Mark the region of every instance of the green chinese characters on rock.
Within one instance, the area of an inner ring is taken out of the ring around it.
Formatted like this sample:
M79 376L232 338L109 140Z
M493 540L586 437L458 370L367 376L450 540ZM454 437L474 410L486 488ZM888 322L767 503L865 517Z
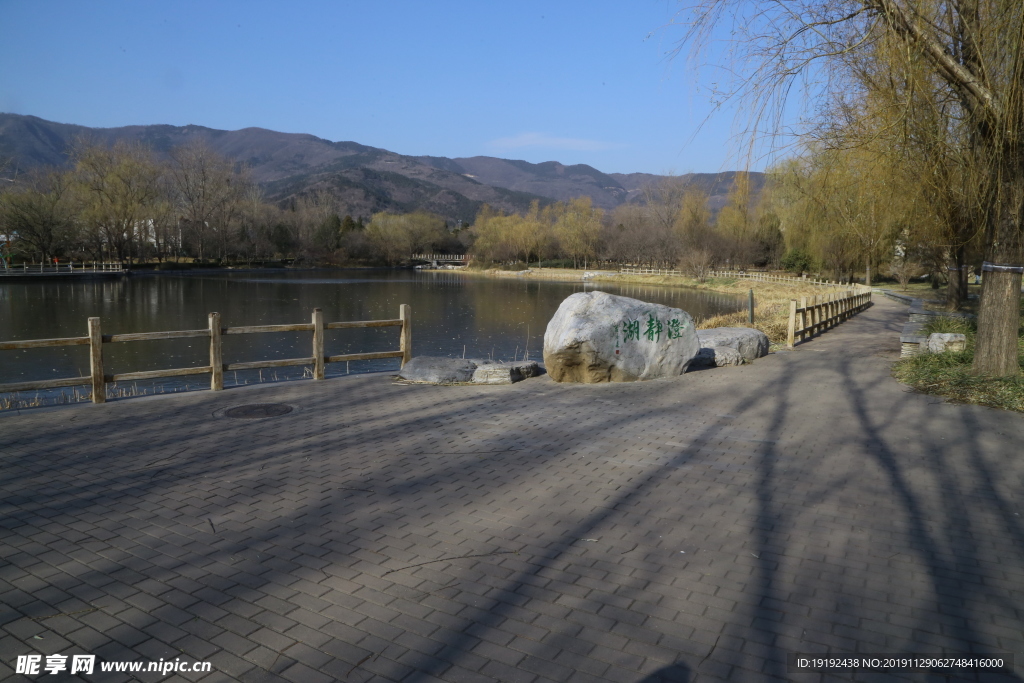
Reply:
M644 333L648 341L656 342L660 340L661 335L663 328L662 322L656 318L653 314L649 314L647 324Z
M622 329L625 342L634 341L639 341L640 337L640 320L627 321L622 322Z
M649 313L642 332L643 337L652 342L659 342L663 338L668 340L682 338L687 322L678 318L673 318L663 322L656 317L653 313ZM616 347L621 339L623 343L641 340L641 320L626 320L621 323L621 327L616 327Z

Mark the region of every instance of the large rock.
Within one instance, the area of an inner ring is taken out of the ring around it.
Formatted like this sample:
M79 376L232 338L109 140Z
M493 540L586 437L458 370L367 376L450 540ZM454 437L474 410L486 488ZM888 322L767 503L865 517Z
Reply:
M488 384L509 384L541 374L541 369L536 361L501 362L488 360L420 356L412 359L400 370L399 377L411 381L438 384L456 384L465 383Z
M699 351L699 345L691 317L683 310L595 291L574 294L565 299L549 323L545 332L543 357L547 372L555 381L596 383L644 380L681 375Z
M928 336L927 344L928 352L933 353L941 353L949 351L956 351L957 352L966 350L966 335L959 333L933 333Z
M697 336L701 347L698 355L693 365L708 366L733 366L751 362L768 354L769 348L769 340L763 332L752 328L732 327L697 330Z

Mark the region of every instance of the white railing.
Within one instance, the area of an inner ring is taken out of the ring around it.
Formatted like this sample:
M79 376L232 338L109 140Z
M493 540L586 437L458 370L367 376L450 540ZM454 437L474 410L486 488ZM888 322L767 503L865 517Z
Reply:
M45 274L68 273L119 272L123 272L124 268L121 263L108 263L92 262L70 263L46 264L37 264L3 265L0 269L0 275Z
M654 275L664 275L683 276L686 274L681 271L677 270L639 267L622 267L619 272L623 274Z
M793 284L806 284L832 286L841 286L838 282L817 278L797 277L776 275L765 272L755 271L739 271L731 270L729 271L710 271L710 277L728 277L767 282L779 282Z
M462 262L468 259L466 255L433 254L432 254L413 254L412 258L417 260L436 261L446 261L450 262L457 261Z

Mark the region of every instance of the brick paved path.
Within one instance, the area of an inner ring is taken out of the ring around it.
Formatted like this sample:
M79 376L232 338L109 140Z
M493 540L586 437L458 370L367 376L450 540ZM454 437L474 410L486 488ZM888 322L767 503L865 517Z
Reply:
M0 679L13 678L17 654L93 653L103 660L212 660L213 674L186 674L185 680L409 682L823 680L819 674L786 674L786 652L1014 652L1024 672L1023 417L909 393L888 376L906 309L882 300L875 307L816 340L745 367L695 372L672 381L598 386L558 385L543 377L509 387L400 386L381 375L282 384L32 411L0 418ZM272 400L295 406L291 415L248 421L222 417L225 407ZM129 681L128 674L98 673L85 680ZM184 680L150 673L138 680ZM908 673L905 680L946 680ZM65 674L27 678L65 681Z

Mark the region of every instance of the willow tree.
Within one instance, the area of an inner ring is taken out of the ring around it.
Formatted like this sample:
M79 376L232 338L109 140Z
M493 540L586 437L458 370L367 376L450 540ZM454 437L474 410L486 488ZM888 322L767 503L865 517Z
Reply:
M485 204L478 214L472 228L475 238L472 251L475 256L486 261L498 261L523 260L528 264L532 255L537 255L538 261L550 238L550 224L540 218L539 202L534 201L525 216L499 213Z
M158 211L162 196L160 181L162 170L148 149L139 144L120 142L111 147L80 141L72 148L72 158L75 163L74 177L82 208L80 216L95 242L113 251L119 261L130 264L134 259L144 257L147 246L154 241L154 216Z
M3 243L13 242L25 256L32 254L43 260L70 252L76 246L75 203L69 174L62 171L49 171L32 173L24 185L11 191L0 194L0 235L9 236ZM10 239L16 235L17 239Z
M409 258L415 253L426 251L432 251L435 245L443 240L447 233L444 220L433 214L421 211L407 214L395 214L384 212L373 214L370 224L365 228L365 236L376 253L390 265Z
M879 262L886 260L902 224L900 206L906 202L900 185L878 157L865 149L824 149L811 146L800 159L793 159L771 172L771 210L786 229L785 236L788 248L807 251L839 280L850 278L856 265L863 265L868 285Z
M975 374L1003 376L1019 374L1017 337L1021 278L1024 267L1024 73L1024 4L1017 0L767 0L756 4L741 0L699 0L679 13L688 30L682 45L696 47L702 64L710 57L699 50L712 44L712 34L720 28L736 36L736 73L741 75L730 95L749 97L754 118L752 131L781 131L788 97L797 78L806 77L812 93L834 92L850 86L850 73L842 68L850 54L866 54L878 40L895 39L933 76L944 83L964 117L958 122L971 146L972 176L983 189L980 203L985 225L983 245L986 263L974 364ZM900 65L880 65L896 71Z
M603 213L601 209L593 207L589 197L579 197L570 200L566 203L557 205L552 209L556 218L553 228L553 232L563 252L574 260L574 264L577 268L581 259L586 267L587 261L597 255L601 231L601 220Z
M882 151L886 167L894 170L905 195L919 199L912 215L905 216L901 237L901 266L911 254L935 274L948 274L947 305L956 310L967 297L967 261L984 229L984 210L978 199L987 195L986 182L977 178L969 127L963 124L969 120L947 82L937 77L920 56L906 49L900 37L889 34L871 44L868 49L847 55L846 64L860 88L833 105L835 113L826 128L832 147L867 147Z
M757 227L757 220L755 216L749 173L737 172L734 179L734 184L727 196L726 203L719 212L716 223L717 232L724 237L728 245L728 257L736 267L751 265L754 259L752 245Z

